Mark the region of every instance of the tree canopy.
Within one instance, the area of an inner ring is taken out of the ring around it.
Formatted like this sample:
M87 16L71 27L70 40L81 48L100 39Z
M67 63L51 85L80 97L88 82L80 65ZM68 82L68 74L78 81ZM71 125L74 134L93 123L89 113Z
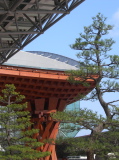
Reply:
M93 156L94 152L101 155L102 151L109 152L111 151L116 153L119 148L117 142L114 146L112 142L106 140L109 138L106 138L107 134L102 135L102 130L106 129L111 132L107 133L113 141L118 141L116 135L118 135L117 129L119 128L119 105L118 107L119 98L112 97L112 93L119 92L119 81L118 83L119 75L119 56L116 54L110 52L114 43L113 39L108 37L109 31L113 29L113 26L106 24L106 19L100 12L94 17L92 19L93 21L91 25L87 27L84 27L84 33L80 33L74 44L70 47L80 52L76 55L79 59L79 70L74 70L68 71L69 77L69 82L75 85L82 84L87 86L91 85L85 81L90 78L95 82L95 88L86 96L81 94L76 98L87 101L89 100L93 101L98 100L101 108L103 108L105 115L103 116L93 112L92 110L82 109L78 112L70 112L60 113L58 112L52 115L54 119L59 120L57 121L68 123L72 123L80 125L80 129L90 129L91 133L88 141L83 141L83 148L82 145L79 145L79 149L84 148L84 151L87 152L88 160L93 160ZM107 93L109 97L108 101L104 98ZM76 78L81 78L83 81L77 81ZM107 142L110 150L106 150ZM96 79L94 75L98 75L98 79L96 76ZM100 138L103 137L103 140ZM114 131L114 135L112 134ZM114 139L115 136L115 140Z
M0 102L1 106L0 107L0 143L1 147L0 152L0 159L5 160L35 160L38 158L44 157L50 154L51 153L45 152L41 152L37 151L37 147L44 145L42 144L44 143L38 142L37 141L37 140L32 138L34 134L39 132L39 130L33 129L32 130L32 125L33 125L30 121L30 114L27 110L27 103L23 103L22 101L25 97L19 93L15 91L16 87L12 84L6 84L5 87L6 88L2 90L2 94L0 97Z

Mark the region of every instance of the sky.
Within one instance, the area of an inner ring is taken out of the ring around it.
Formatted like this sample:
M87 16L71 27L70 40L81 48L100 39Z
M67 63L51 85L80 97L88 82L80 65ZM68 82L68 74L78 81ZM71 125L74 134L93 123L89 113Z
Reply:
M113 46L111 53L113 54L117 54L119 55L118 51L119 45L119 0L85 0L83 3L76 8L69 14L65 16L65 17L55 24L36 39L33 41L22 50L27 51L40 51L49 52L65 56L74 59L78 60L76 56L78 52L78 51L71 49L70 46L72 44L76 41L74 40L79 37L79 33L83 32L83 27L85 26L89 26L92 22L92 17L96 16L99 12L103 14L107 19L107 23L115 26L111 32L110 32L109 36L116 42ZM98 102L92 102L94 103L88 102L83 102L83 101L79 103L81 107L86 108L92 109L100 114L104 114L103 110L100 106ZM90 133L87 131L78 132L80 133L76 136L79 136L84 135ZM118 95L113 95L113 97L115 96L116 97ZM108 99L108 96L104 98Z
M103 14L107 19L108 22L115 25L115 29L113 31L111 36L116 40L117 40L119 44L118 36L119 38L119 0L85 0L83 3L76 8L69 14L67 15L53 26L46 31L43 34L33 41L22 50L27 51L41 51L54 53L62 55L75 59L77 59L76 57L76 53L78 53L78 52L70 48L70 45L74 43L76 38L79 36L79 33L83 32L83 27L85 26L89 26L92 22L92 17L96 16L99 12ZM115 45L114 46L117 48Z

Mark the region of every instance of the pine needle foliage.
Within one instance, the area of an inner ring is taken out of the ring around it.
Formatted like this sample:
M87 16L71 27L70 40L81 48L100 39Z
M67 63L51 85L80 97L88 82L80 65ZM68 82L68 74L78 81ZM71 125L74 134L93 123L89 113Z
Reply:
M94 154L96 154L103 158L107 160L109 159L108 154L109 153L115 153L114 155L118 160L119 156L117 153L118 153L119 149L119 117L114 118L111 120L106 120L108 119L102 116L103 115L98 115L98 113L88 109L80 109L80 111L72 111L58 112L54 114L52 114L52 116L54 119L54 120L58 121L62 124L66 123L65 124L63 129L68 132L71 132L75 130L79 131L83 129L88 129L92 132L91 133L90 135L85 135L81 137L70 138L68 137L59 137L56 141L56 142L59 147L59 148L63 148L60 146L62 145L66 147L62 150L60 149L60 154L64 155L68 154L69 157L69 155L74 156L72 155L78 156L83 154L84 155L91 152ZM95 131L96 127L102 127L102 124L105 126L103 127L109 131L103 132L97 132ZM72 122L74 125L75 126L70 125ZM94 158L90 157L91 160ZM59 154L59 153L57 150L58 154Z
M47 152L43 152L37 151L37 147L39 147L43 145L43 143L39 142L37 142L37 140L32 138L34 134L39 132L40 131L36 129L32 129L31 126L33 125L30 121L30 115L29 111L26 110L27 106L27 103L22 103L22 102L25 97L19 93L15 91L16 87L12 84L6 84L5 87L6 88L2 90L2 94L0 97L0 103L2 104L0 107L0 143L1 147L0 152L0 159L3 160L36 160L39 158L49 155L49 153Z
M90 129L91 131L90 137L88 141L83 141L83 146L79 145L79 148L84 148L84 150L87 154L88 160L93 160L94 152L102 156L102 147L106 154L109 151L115 152L117 155L119 148L117 143L114 148L114 142L119 140L119 136L117 131L119 127L119 108L118 101L119 103L119 98L114 96L114 94L119 92L119 56L115 54L111 54L112 46L115 43L112 38L108 38L109 31L113 29L113 26L106 24L106 19L100 12L94 17L92 19L92 23L89 27L84 27L84 33L80 33L79 36L75 41L71 48L80 52L76 55L79 59L79 70L74 70L68 71L69 78L69 82L75 85L81 84L87 87L91 85L85 80L89 79L89 78L95 82L95 88L87 96L80 94L77 98L88 102L89 100L94 101L96 100L99 101L100 106L104 111L105 114L104 117L95 113L90 110L84 109L80 109L80 112L74 113L75 112L56 113L52 115L54 119L61 122L79 124L81 129ZM105 140L100 140L101 133L105 129L109 130L109 134L115 132L109 136L112 141L108 143L106 140L106 134L104 134ZM109 99L105 99L105 95L108 95ZM98 76L98 78L95 78L94 74ZM75 80L79 78L81 81ZM106 142L101 144L100 142ZM109 147L105 147L108 145ZM116 158L119 159L119 157ZM74 148L75 150L75 145Z

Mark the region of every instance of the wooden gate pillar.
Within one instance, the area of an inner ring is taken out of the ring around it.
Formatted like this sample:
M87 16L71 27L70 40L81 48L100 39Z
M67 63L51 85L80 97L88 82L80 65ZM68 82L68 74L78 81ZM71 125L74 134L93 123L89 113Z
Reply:
M45 140L50 140L53 142L45 143L43 147L39 147L36 149L42 152L46 152L47 151L51 152L51 155L44 158L40 158L39 160L57 160L57 158L56 154L54 141L51 140L55 140L58 132L59 126L59 122L54 121L49 114L55 112L58 110L62 111L65 107L66 106L66 102L64 100L60 100L57 98L52 98L54 97L48 99L43 98L39 99L35 99L33 106L29 103L28 108L32 115L31 120L33 123L33 128L38 129L39 129L39 133L36 134L32 137L38 140L36 141L43 142ZM33 107L34 106L36 107Z

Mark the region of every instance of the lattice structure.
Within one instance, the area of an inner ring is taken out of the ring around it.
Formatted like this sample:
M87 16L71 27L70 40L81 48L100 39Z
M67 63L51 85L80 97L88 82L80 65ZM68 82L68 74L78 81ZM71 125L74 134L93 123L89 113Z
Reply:
M51 119L50 114L52 112L56 112L56 110L44 110L40 111L37 107L37 110L35 110L35 116L37 116L37 118L32 116L32 121L34 125L32 126L36 129L40 129L40 132L36 134L35 134L33 138L37 139L38 141L43 142L43 141L49 139L47 140L51 140L52 141L49 143L48 143L41 147L39 147L36 149L42 152L44 152L48 151L51 152L51 155L44 158L40 158L39 160L57 160L57 156L56 155L54 142L55 141L51 142L56 139L56 134L57 136L59 126L59 122L56 122ZM36 106L40 106L38 99L36 105ZM51 144L52 142L53 144Z
M67 80L67 75L62 71L40 70L41 69L36 70L36 69L25 68L6 66L1 66L0 69L0 91L3 89L5 84L9 84L13 83L17 88L17 91L26 96L26 101L28 101L28 110L30 111L31 115L31 120L33 123L33 128L41 129L39 133L35 134L33 138L36 138L37 140L42 142L45 139L55 139L57 134L58 130L59 123L52 120L49 113L59 111L63 111L66 105L71 103L75 101L75 97L80 93L81 94L86 94L90 92L95 86L95 82L90 79L87 80L90 85L90 87L85 87L82 85L76 85L70 84ZM50 151L51 155L47 157L42 159L43 160L57 160L55 149L55 145L51 144L46 144L42 147L36 148L40 151ZM97 78L96 76L93 77Z
M20 50L22 49L29 43L40 35L42 34L55 23L65 16L65 15L69 14L71 10L72 10L84 1L85 0L0 0L0 64L1 64L7 60L16 53Z

